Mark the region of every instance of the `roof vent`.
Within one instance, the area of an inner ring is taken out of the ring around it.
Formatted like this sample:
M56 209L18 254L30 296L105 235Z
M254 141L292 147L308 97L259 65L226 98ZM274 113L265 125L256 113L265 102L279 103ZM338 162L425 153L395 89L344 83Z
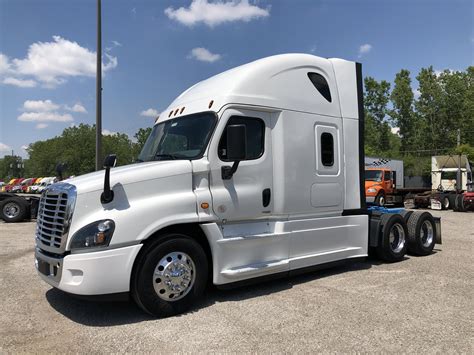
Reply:
M331 94L327 80L321 75L317 73L311 72L309 72L308 75L309 78L312 83L318 91L328 102L332 102Z

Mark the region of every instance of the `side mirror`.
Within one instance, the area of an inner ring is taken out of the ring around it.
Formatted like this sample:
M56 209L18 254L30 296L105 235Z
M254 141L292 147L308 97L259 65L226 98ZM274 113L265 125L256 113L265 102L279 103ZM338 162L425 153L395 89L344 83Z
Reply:
M233 175L236 171L241 160L245 160L247 153L247 143L246 126L242 124L237 125L229 125L227 128L227 147L226 145L227 159L233 161L234 161L232 167L227 166L223 166L221 171L222 179L227 180L231 179Z
M104 160L103 165L104 168L110 168L115 167L117 159L117 156L114 154L109 154L109 156L108 154Z
M242 124L237 125L231 125L227 127L227 159L231 161L237 161L244 160L246 156L247 151L247 147L246 145L247 141L246 132L246 126Z
M103 167L105 168L104 185L104 189L102 194L101 195L100 199L103 204L109 203L113 200L114 196L113 192L110 188L110 168L114 167L116 165L117 157L115 154L109 154L104 160Z

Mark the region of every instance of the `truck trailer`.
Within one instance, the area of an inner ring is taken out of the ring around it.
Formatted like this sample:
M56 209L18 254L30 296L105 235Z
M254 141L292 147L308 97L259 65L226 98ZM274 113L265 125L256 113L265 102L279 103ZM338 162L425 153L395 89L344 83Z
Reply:
M364 184L364 121L361 64L340 59L327 59L305 54L284 54L261 59L230 70L194 85L177 97L157 120L136 164L114 168L117 157L110 155L104 161L105 170L77 177L48 186L41 197L37 222L35 260L38 275L52 286L69 293L82 296L113 295L129 295L144 311L159 317L181 313L193 305L209 283L223 287L268 277L282 276L310 268L327 266L337 262L358 260L373 252L382 260L393 262L402 260L407 251L417 255L428 255L441 239L440 219L426 212L366 208Z

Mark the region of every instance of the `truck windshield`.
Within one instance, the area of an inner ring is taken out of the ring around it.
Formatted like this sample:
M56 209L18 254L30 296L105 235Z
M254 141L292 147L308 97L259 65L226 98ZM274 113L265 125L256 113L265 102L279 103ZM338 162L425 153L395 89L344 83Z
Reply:
M158 160L193 159L200 158L204 152L215 124L216 118L215 114L210 112L205 112L173 119L155 125L144 146L138 158L139 162Z
M379 182L382 181L382 171L378 170L365 170L365 180L368 181L375 181Z

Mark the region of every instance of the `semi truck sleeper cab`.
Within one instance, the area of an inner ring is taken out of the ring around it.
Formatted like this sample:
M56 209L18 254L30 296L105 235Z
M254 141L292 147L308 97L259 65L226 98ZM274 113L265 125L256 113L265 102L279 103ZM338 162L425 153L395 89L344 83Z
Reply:
M364 175L362 77L360 64L339 59L326 59L304 54L285 54L265 58L230 70L194 85L179 96L157 120L136 164L113 168L114 157L107 158L106 172L95 172L49 186L41 198L36 233L36 264L39 275L50 285L72 294L97 295L128 292L142 309L156 316L170 316L184 311L202 295L207 284L224 285L337 261L365 258L372 249L384 260L392 262L401 260L407 251L421 255L429 254L440 237L440 222L428 213L395 213L389 210L368 210L365 204Z

